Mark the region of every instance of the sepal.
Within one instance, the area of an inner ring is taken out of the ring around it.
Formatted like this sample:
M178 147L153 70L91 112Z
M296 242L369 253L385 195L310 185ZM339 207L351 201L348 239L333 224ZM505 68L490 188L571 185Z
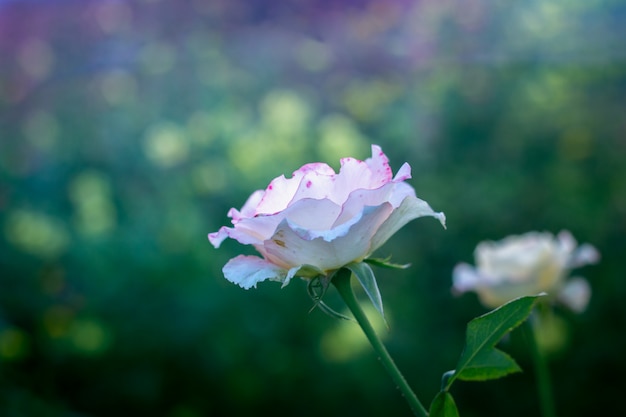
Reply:
M309 280L307 287L307 291L309 295L314 302L314 304L310 311L312 311L317 307L325 313L332 317L343 320L354 321L352 318L342 314L333 309L323 302L322 299L326 292L332 278L321 275Z
M362 261L370 265L387 268L392 269L406 269L412 265L410 263L404 264L399 264L390 262L391 256L385 258L368 258Z
M364 262L360 262L358 263L352 263L345 266L345 268L349 270L354 274L366 293L372 303L385 321L382 299L375 276L369 264Z

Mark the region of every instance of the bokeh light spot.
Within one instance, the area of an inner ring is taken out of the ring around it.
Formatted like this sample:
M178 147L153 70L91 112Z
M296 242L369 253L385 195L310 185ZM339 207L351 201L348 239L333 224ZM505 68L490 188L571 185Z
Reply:
M568 3L550 2L537 2L532 6L524 9L517 15L520 20L522 29L524 29L531 35L540 39L546 39L562 32L567 22L565 18L566 14L565 9L563 5Z
M56 305L47 309L42 316L42 320L44 328L48 335L52 338L61 338L66 336L74 317L74 312L69 308L62 305Z
M204 111L196 111L191 115L187 121L187 130L191 140L195 143L205 146L210 144L213 140L216 133L214 123L210 114Z
M544 73L542 77L528 80L525 86L525 94L531 106L542 110L551 111L558 109L567 102L571 95L569 91L570 87L566 82L565 78L560 74L553 71Z
M381 110L397 97L399 90L397 86L389 82L379 80L369 81L355 80L348 85L343 97L343 102L349 113L359 120L368 121L374 120L382 113Z
M69 189L69 196L74 205L75 211L74 219L77 229L81 234L89 236L97 236L108 232L115 228L116 222L116 213L112 198L112 192L110 182L103 174L93 171L85 171L74 178L70 184Z
M129 28L132 22L132 11L130 7L126 2L120 1L105 1L98 4L95 11L95 15L98 25L104 33L111 34L125 31Z
M284 173L290 172L291 168L296 169L306 143L305 137L301 135L288 136L276 134L266 128L241 137L231 145L228 151L230 160L235 168L250 179L257 180L265 175L277 175L276 166L277 161L285 161L288 163L281 164L285 169Z
M28 340L26 334L22 331L16 328L6 328L0 331L0 357L2 360L11 361L20 359L28 354L29 346Z
M309 121L312 112L308 102L297 93L290 90L274 90L265 96L260 105L260 121L259 126L239 135L229 144L228 155L236 169L251 178L255 179L261 177L262 173L275 174L276 161L289 161L288 171L291 167L296 168L307 143L307 134L310 129ZM234 127L231 121L227 126Z
M66 249L70 241L70 238L65 226L57 219L42 213L26 210L14 210L8 214L5 226L5 233L7 240L17 247L24 251L43 258L55 258L61 255Z
M81 353L88 355L98 355L106 351L112 342L112 336L109 330L99 321L91 319L76 319L71 325L69 331L68 336L74 348Z
M300 42L299 42L295 49L295 58L302 68L312 72L317 72L322 71L328 68L332 61L332 53L329 47L324 43L311 39L306 39Z
M357 156L361 154L363 149L367 149L367 142L366 138L362 136L357 127L349 118L338 114L335 114L324 117L318 125L320 137L318 144L318 150L324 160L331 161L335 161L342 157L351 156Z
M137 83L134 76L126 70L114 70L107 73L103 74L100 80L100 90L105 101L111 105L117 105L125 103L131 103L136 100L137 90Z
M194 167L192 171L192 179L194 187L199 194L206 194L219 191L223 189L226 186L227 180L225 172L227 168L221 161L212 161L212 162L200 164Z
M559 142L560 153L565 159L574 160L579 160L584 159L590 155L592 147L592 137L589 131L585 129L568 129L561 136Z
M156 75L161 75L171 71L176 61L176 51L174 47L168 43L154 41L156 42L151 42L144 46L140 52L140 60L144 71L149 74Z
M337 322L336 326L324 333L320 342L320 346L321 352L325 359L331 362L346 362L368 351L371 347L364 333L356 322L342 320ZM373 306L366 304L361 304L362 308L369 319L372 326L381 339L386 339L387 331L385 324L379 313ZM349 316L349 312L345 311L341 313Z
M308 121L311 115L311 110L307 102L296 92L289 90L274 90L267 95L263 100L260 107L263 125L274 134L286 136L295 135L302 132L306 129Z
M144 144L144 150L148 158L157 165L164 167L170 167L179 164L187 159L189 151L189 144L185 130L178 125L172 122L159 122L149 128L145 135Z
M37 109L28 114L22 125L22 130L26 140L39 150L51 150L57 143L57 139L60 131L59 124L56 117L48 111L46 110Z
M17 58L19 63L25 72L32 77L39 80L44 78L49 75L54 63L54 53L50 45L46 42L40 39L33 38L27 40L19 46L18 54Z

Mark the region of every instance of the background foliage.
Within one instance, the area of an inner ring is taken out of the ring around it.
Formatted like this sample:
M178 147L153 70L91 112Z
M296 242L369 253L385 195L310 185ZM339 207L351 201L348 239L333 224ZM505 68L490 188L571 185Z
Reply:
M405 271L376 270L391 330L383 329L389 350L420 397L427 404L438 391L441 374L454 366L462 347L466 322L485 311L472 294L455 299L450 291L452 269L458 261L470 261L477 242L532 230L570 230L580 241L593 243L604 257L599 265L582 270L594 290L588 311L576 316L561 310L548 336L557 407L561 415L585 416L602 407L609 415L626 388L620 377L626 370L626 283L622 261L626 243L626 128L623 103L626 92L625 3L617 0L330 1L122 0L0 1L0 414L7 416L85 416L142 415L175 417L253 415L408 415L408 409L355 327L313 311L302 280L283 288L271 283L246 292L224 280L220 269L230 257L250 250L230 241L214 251L205 236L227 222L227 209L241 206L250 192L307 162L324 161L337 168L340 156L368 157L371 142L382 146L396 171L405 160L413 166L412 186L434 209L446 212L449 228L445 231L432 219L418 219L399 232L377 255L413 265ZM513 335L502 348L512 353L526 372L494 382L455 384L454 395L463 416L537 415L532 369L522 340Z

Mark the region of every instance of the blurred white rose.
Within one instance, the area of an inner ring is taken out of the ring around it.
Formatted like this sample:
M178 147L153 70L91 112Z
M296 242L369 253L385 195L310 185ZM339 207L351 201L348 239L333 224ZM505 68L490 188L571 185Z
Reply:
M476 267L464 263L458 264L453 271L453 289L456 294L475 290L484 306L491 308L495 308L517 297L545 292L552 298L561 302L574 311L581 312L586 308L591 294L590 287L586 280L579 277L567 278L571 269L587 264L596 263L600 257L598 251L590 244L579 245L568 231L562 231L556 237L549 233L530 232L519 236L510 236L498 242L486 241L479 244L474 251Z

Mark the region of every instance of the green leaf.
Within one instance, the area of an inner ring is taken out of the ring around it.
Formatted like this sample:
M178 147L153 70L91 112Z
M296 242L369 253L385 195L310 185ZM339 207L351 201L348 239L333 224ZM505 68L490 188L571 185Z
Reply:
M470 381L481 381L500 378L512 373L521 372L521 369L515 361L506 353L496 348L485 349L477 353L472 362L467 365L459 377L463 380Z
M357 279L362 286L374 306L384 319L384 314L382 300L375 276L370 266L364 262L357 263L352 263L345 266L348 269L357 277Z
M436 396L431 404L429 412L429 417L459 417L459 413L453 398L449 392L445 391L440 391Z
M369 258L364 260L365 263L381 267L393 269L406 269L412 264L398 264L390 262L391 256L383 259L379 258Z
M521 371L520 367L510 356L496 348L495 345L508 333L527 319L541 294L536 296L528 296L515 299L484 315L474 319L467 325L466 344L458 363L454 374L447 380L446 391L457 377L463 380L485 380L499 378L512 373Z

